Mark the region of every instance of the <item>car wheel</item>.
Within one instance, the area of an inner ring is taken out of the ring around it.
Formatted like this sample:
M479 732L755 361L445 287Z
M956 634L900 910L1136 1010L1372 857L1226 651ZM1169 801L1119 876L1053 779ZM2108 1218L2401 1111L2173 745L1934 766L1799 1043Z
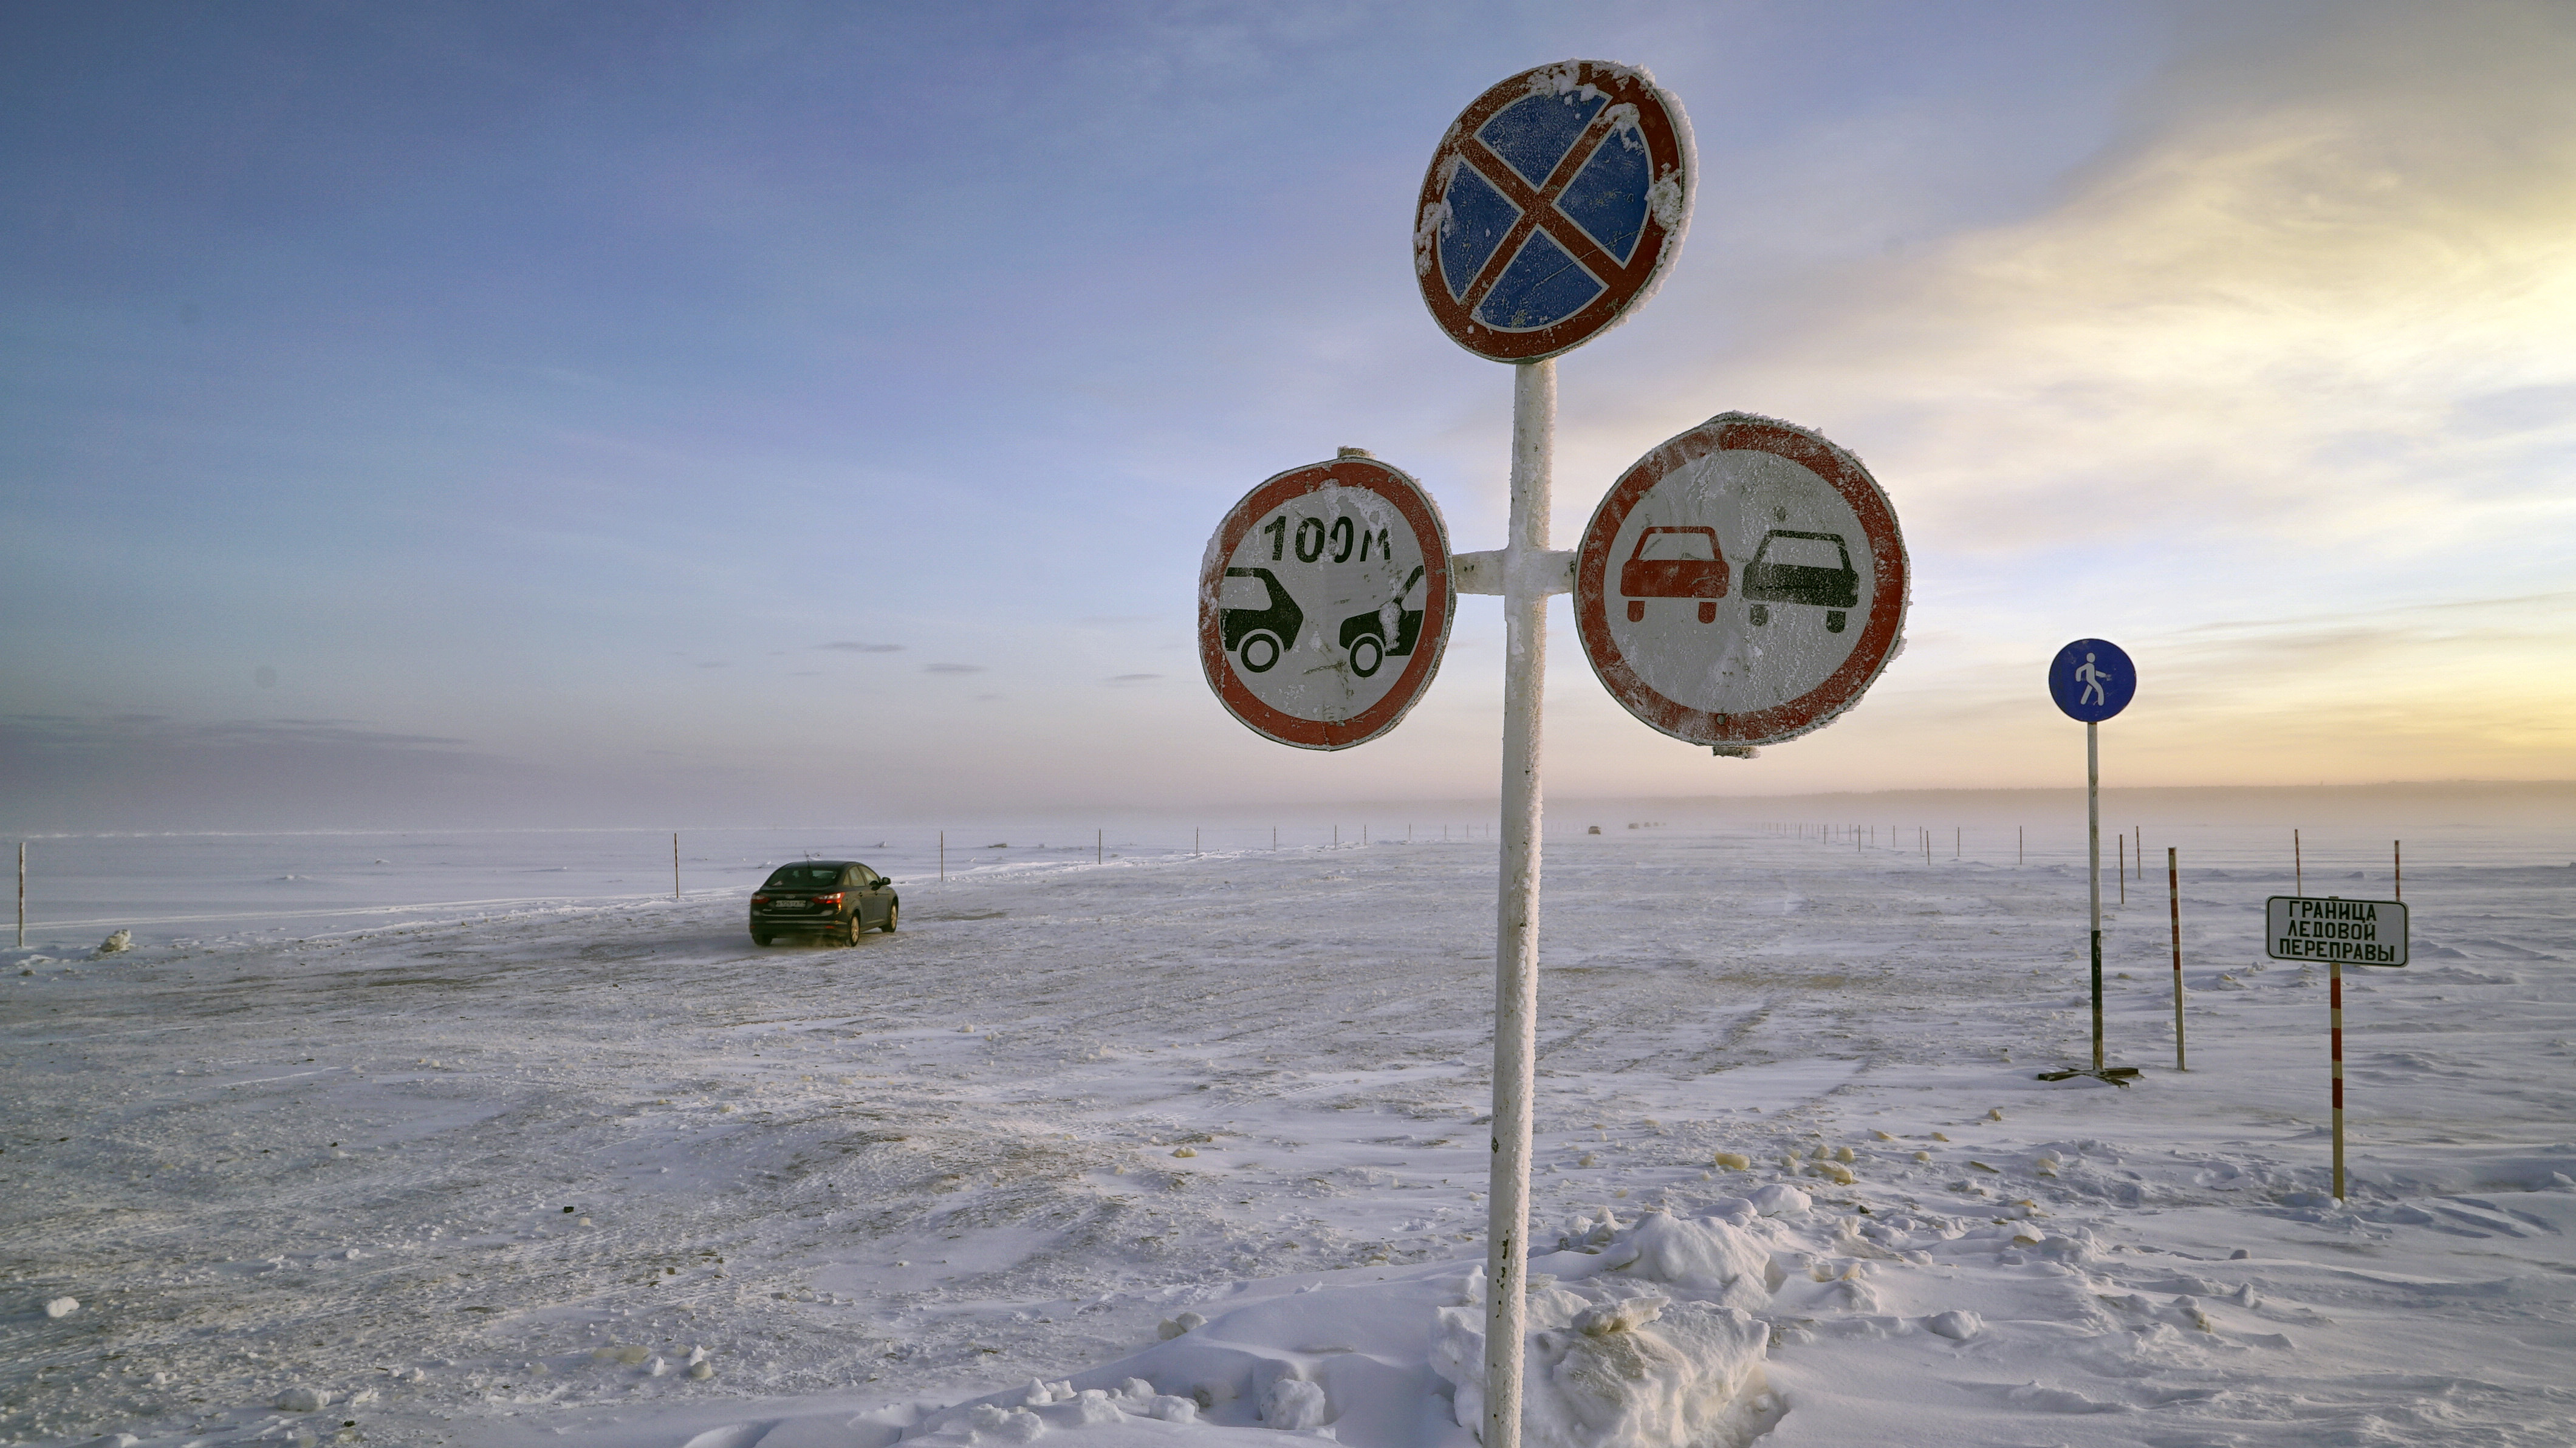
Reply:
M1243 641L1239 655L1243 668L1255 673L1266 672L1276 664L1282 651L1280 641L1270 633L1258 632ZM1260 655L1256 662L1256 650Z
M1371 677L1377 672L1383 661L1384 651L1381 643L1376 637L1364 635L1351 645L1350 655L1353 671L1363 678Z
M1844 630L1846 623L1846 614L1842 611L1828 611L1825 617L1825 625L1828 632L1838 633Z
M894 933L898 930L899 902L889 902L886 917L881 928L884 933Z
M846 924L842 944L856 947L865 928L863 924L863 913L855 908Z
M1749 613L1750 620L1753 625L1760 626L1767 625L1769 618L1769 612L1766 605L1757 603L1751 606Z
M751 936L757 947L768 947L772 942L774 937L767 933L754 931Z

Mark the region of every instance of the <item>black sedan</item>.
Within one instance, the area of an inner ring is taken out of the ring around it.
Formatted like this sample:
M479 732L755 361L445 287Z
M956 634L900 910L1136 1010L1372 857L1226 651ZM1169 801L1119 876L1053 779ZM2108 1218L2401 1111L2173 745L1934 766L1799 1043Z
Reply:
M851 861L807 860L778 868L750 898L748 925L755 944L766 947L779 935L819 935L842 944L855 945L862 932L872 928L894 933L898 926L899 900L891 880L862 863Z

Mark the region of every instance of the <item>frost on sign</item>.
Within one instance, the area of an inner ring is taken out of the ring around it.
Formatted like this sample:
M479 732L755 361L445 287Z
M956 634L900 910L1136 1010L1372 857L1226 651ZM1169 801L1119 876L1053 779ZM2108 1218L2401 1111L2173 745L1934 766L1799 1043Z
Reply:
M1200 654L1212 690L1238 720L1269 739L1302 747L1333 751L1367 741L1393 728L1436 674L1452 611L1446 534L1434 504L1411 478L1370 458L1351 456L1284 472L1256 488L1226 514L1202 561L1199 604Z
M1893 510L1857 458L1811 431L1766 418L1729 412L1660 445L1628 471L1602 500L1581 542L1574 610L1586 653L1606 688L1640 719L1668 735L1711 746L1773 743L1820 727L1857 700L1899 646L1906 600L1906 558Z

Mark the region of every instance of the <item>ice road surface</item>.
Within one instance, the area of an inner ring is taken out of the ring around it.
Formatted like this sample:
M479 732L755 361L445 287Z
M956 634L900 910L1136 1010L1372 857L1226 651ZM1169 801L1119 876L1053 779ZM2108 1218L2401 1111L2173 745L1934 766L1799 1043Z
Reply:
M750 945L738 887L688 897L511 904L469 891L429 915L322 919L292 931L136 925L132 951L91 959L107 915L42 930L6 956L0 1193L0 1440L165 1445L259 1441L733 1448L931 1443L1467 1445L1478 1387L1493 856L1489 842L1388 844L1015 864L969 852L944 886L902 859L903 929L846 947ZM1769 835L1743 827L1576 833L1560 813L1547 859L1535 1261L1531 1444L2554 1444L2576 1440L2576 1078L2575 877L2563 828L2408 858L2415 965L2347 975L2353 1197L2328 1198L2323 973L2259 960L2262 898L2290 884L2275 832L2194 841L2183 888L2192 1071L2173 1072L2162 872L2110 920L2112 1058L2147 1068L2135 1089L2032 1079L2085 1050L2081 867ZM2311 892L2381 895L2387 869L2310 844ZM245 880L292 872L225 854Z

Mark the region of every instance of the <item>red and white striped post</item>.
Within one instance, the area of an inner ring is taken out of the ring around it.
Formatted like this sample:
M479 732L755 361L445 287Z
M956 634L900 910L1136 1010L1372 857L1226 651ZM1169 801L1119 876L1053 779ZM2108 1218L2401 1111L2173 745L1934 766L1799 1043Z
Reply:
M2340 961L2330 961L2330 1028L2333 1196L2340 1202L2346 1195L2344 1100L2342 976Z

